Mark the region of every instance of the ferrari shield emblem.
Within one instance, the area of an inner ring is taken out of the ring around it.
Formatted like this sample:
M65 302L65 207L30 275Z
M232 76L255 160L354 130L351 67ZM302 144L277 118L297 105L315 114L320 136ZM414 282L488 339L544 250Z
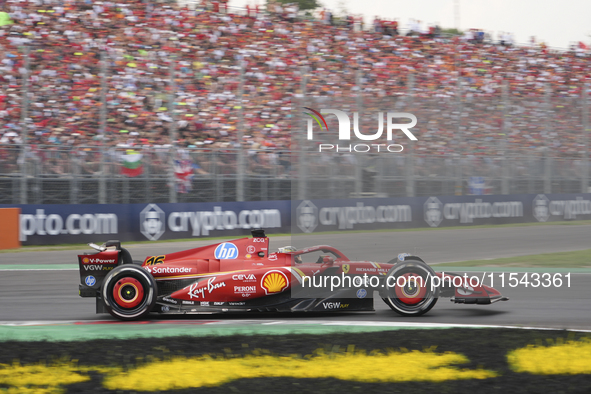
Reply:
M350 269L350 265L349 264L346 264L342 265L342 271L346 274L348 273Z

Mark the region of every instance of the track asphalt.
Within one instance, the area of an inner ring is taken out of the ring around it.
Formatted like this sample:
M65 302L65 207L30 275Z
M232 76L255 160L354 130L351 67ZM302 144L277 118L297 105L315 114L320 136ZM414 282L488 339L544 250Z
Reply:
M549 225L545 226L449 229L429 231L322 234L271 238L271 251L283 245L293 245L300 248L317 244L328 244L339 248L351 259L385 262L404 252L418 255L430 264L478 259L485 259L532 254L589 249L591 225ZM570 287L566 287L566 280L560 287L534 288L521 285L513 288L496 282L495 287L512 300L485 306L454 305L447 299L440 299L437 305L425 316L409 319L396 315L379 298L374 301L376 312L303 315L229 315L215 316L215 320L238 325L248 320L271 318L284 324L295 324L312 319L361 322L368 321L452 324L501 325L583 329L591 329L591 275L572 270ZM0 254L0 322L113 320L109 315L95 315L94 310L94 299L79 298L77 288L79 279L77 270L55 270L51 268L75 268L76 254L91 251L82 245L80 250L66 250L7 253ZM208 244L213 241L197 241L127 245L134 259L142 259L150 255L168 253ZM30 264L47 269L32 271L11 270L15 267L25 267ZM190 319L212 320L212 316L194 316ZM186 317L179 317L177 321L186 321ZM561 261L557 261L556 267L560 268ZM155 315L154 320L163 319ZM559 271L566 273L568 268Z

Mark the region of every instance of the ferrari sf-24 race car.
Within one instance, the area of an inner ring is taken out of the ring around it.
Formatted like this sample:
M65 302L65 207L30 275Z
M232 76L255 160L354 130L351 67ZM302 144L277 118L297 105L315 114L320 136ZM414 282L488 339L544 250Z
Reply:
M108 313L121 320L139 319L152 312L164 314L191 314L239 312L315 312L374 311L373 294L376 289L385 303L398 314L406 316L419 316L433 308L439 297L450 297L454 303L483 305L509 300L496 290L454 273L437 273L419 257L402 254L387 263L349 260L344 253L329 245L320 245L298 250L291 247L280 248L278 252L269 253L269 239L262 230L252 230L252 237L223 242L179 252L147 257L143 262L135 261L119 241L108 241L102 245L89 244L97 253L79 255L80 280L79 293L80 297L96 297L96 313Z

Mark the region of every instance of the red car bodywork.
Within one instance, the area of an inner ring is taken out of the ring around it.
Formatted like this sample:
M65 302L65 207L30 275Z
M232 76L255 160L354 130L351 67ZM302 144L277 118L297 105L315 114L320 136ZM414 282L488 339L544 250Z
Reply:
M451 273L435 273L417 257L403 255L387 263L349 260L344 253L329 245L321 245L285 253L269 253L269 239L261 232L250 238L243 238L179 252L147 257L139 267L133 267L137 274L116 275L117 283L106 290L103 283L116 273L113 269L125 266L124 249L119 245L92 255L79 255L81 275L80 296L97 296L97 312L105 312L100 303L120 305L123 311L134 308L138 298L143 299L150 289L135 282L142 282L142 270L147 271L155 282L153 305L150 310L162 313L201 313L243 311L333 311L373 310L373 291L377 290L382 298L397 312L404 314L407 307L411 311L428 297L450 297L455 303L488 304L507 299L491 287L471 283L467 278ZM428 285L409 281L409 286L391 286L386 284L388 276L410 278L413 272L446 280L430 294ZM353 284L328 291L331 277L354 278ZM391 305L393 299L404 307L401 312ZM131 289L133 294L126 298L121 286ZM89 273L96 273L95 283L89 279ZM321 288L313 286L323 282Z

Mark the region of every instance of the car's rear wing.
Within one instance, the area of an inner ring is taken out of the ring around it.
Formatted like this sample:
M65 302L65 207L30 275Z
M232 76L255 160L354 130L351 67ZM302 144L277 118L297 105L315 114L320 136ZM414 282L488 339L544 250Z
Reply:
M100 246L90 242L89 246L98 251L98 253L78 255L79 269L80 276L79 293L80 297L96 297L101 287L103 281L107 274L122 262L127 257L125 252L121 247L121 243L115 240L111 240Z

